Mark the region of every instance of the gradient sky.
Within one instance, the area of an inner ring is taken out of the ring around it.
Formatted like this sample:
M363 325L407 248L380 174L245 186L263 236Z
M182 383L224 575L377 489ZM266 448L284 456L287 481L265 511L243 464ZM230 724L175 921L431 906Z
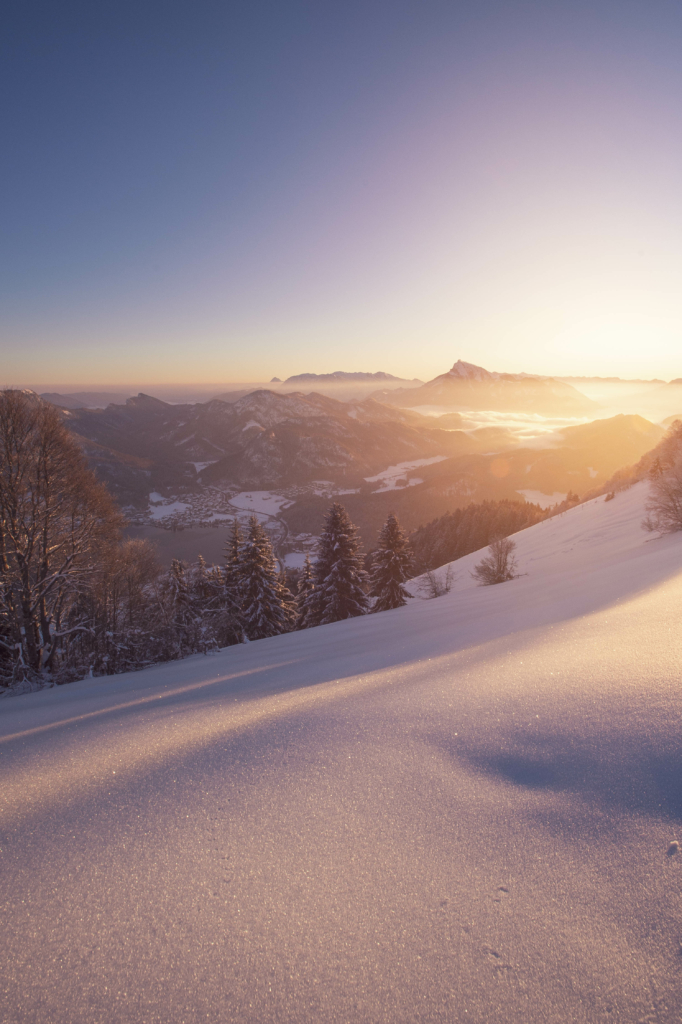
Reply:
M682 5L678 2L444 2L428 0L278 2L193 0L40 3L9 0L0 47L3 118L0 341L3 383L91 383L266 380L305 371L378 370L429 379L460 358L502 371L659 377L682 377Z

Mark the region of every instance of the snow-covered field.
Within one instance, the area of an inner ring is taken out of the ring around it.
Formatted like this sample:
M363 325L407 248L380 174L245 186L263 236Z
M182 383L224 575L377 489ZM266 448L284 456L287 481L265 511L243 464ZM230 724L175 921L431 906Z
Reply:
M251 491L249 492L242 492L230 498L230 504L237 509L245 509L257 513L263 513L273 515L277 515L282 508L286 508L292 503L290 499L270 491Z
M521 489L517 492L524 496L528 502L538 505L544 509L550 508L555 505L560 503L567 497L567 493L556 492L549 494L540 491L529 489Z
M382 485L373 493L378 493L391 490L403 489L424 482L420 477L409 477L409 473L421 467L431 465L445 460L448 456L435 456L435 457L406 461L389 467L375 476L364 478L369 483L378 483Z
M172 517L177 514L181 514L187 511L190 506L186 503L178 501L173 501L167 503L155 505L150 504L149 511L150 518L154 520L160 520Z
M3 958L0 975L3 1021L91 1022L273 1022L592 1024L602 1021L680 1023L681 998L682 856L671 843L682 828L682 534L658 538L641 530L646 487L639 485L607 502L599 498L515 535L521 577L497 587L478 587L469 574L482 551L457 561L452 592L433 601L414 599L403 609L262 641L116 678L86 681L0 703Z

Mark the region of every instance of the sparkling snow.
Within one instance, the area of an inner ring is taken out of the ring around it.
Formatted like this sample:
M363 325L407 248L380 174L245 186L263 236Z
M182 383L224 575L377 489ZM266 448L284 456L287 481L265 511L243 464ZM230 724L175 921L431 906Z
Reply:
M660 538L640 529L648 487L641 483L611 500L595 499L516 534L520 579L480 588L469 575L482 550L455 562L452 592L434 600L410 600L406 607L238 646L115 677L91 679L2 701L2 888L5 1003L20 1021L195 1021L261 1024L277 1021L503 1021L514 1024L678 1019L680 1002L679 940L680 855L672 841L680 838L682 532Z

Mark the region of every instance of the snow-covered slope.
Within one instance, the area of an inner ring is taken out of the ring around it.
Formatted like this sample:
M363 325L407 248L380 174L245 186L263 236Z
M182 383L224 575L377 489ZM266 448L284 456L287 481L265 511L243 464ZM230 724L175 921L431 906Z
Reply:
M78 714L115 705L128 693L163 696L167 689L206 683L219 693L222 678L231 692L239 678L247 690L262 689L265 681L281 688L345 677L403 663L408 666L424 656L444 656L499 637L556 624L632 600L682 573L682 534L660 538L642 530L647 484L641 483L605 502L602 496L514 535L520 579L494 587L482 587L469 575L487 548L452 562L452 591L435 600L424 600L419 577L407 587L417 598L402 609L227 649L210 657L199 656L138 672L90 680L9 700L2 705L1 736L61 718L65 712ZM436 576L444 578L448 566L436 570Z
M481 552L457 561L453 590L437 600L412 600L406 608L246 645L121 677L88 681L0 703L2 862L0 902L6 947L0 979L8 1022L162 1021L259 1022L509 1021L515 1024L652 1020L673 1024L682 1005L679 953L681 855L668 848L682 822L682 740L680 726L682 535L655 538L641 530L646 485L639 485L607 502L600 498L516 535L520 579L496 587L478 588L468 574Z

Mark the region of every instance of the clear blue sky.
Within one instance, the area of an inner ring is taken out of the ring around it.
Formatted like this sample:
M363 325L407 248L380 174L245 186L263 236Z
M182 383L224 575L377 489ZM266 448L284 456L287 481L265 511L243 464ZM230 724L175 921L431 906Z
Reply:
M0 343L3 383L258 380L305 371L378 370L426 378L444 370L458 357L499 370L673 377L682 375L682 6L671 2L468 2L257 2L9 2L0 45L3 121Z

